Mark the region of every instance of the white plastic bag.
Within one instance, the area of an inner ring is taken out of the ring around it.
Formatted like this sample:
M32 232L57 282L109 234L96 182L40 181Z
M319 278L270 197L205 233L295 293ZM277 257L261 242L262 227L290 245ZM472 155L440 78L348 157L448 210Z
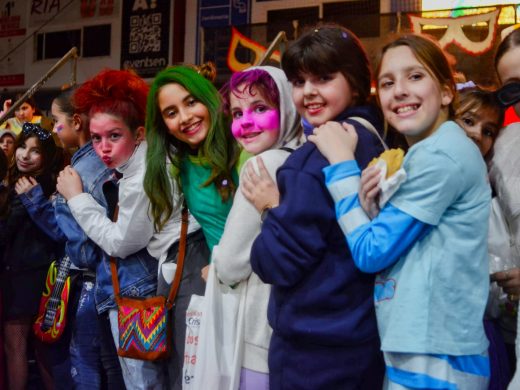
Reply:
M516 267L513 259L510 236L510 232L504 214L497 198L493 197L491 205L489 224L488 243L489 264L490 274L510 269ZM490 291L486 309L486 314L493 318L499 317L507 301L507 296L495 281L490 284Z
M403 167L402 167L391 176L388 178L386 178L387 168L387 164L385 160L380 159L376 162L375 167L381 171L381 176L378 185L381 191L379 197L379 206L381 210L401 185L407 178L406 172Z
M183 370L182 381L182 389L193 389L193 381L196 361L197 361L198 343L200 332L200 326L202 318L202 312L204 308L204 296L201 296L193 294L190 301L186 314L186 327L185 344Z
M213 263L209 270L199 332L195 363L193 369L193 376L190 380L190 384L184 382L183 389L202 390L210 389L215 390L234 390L238 388L240 376L240 372L243 355L243 339L244 317L245 293L246 283L242 282L234 288L221 284L216 276Z

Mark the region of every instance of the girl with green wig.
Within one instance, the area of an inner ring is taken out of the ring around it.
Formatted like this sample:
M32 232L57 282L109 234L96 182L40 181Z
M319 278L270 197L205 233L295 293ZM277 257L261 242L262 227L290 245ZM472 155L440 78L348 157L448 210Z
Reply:
M175 329L173 355L169 364L170 388L181 388L184 347L186 310L192 294L204 295L205 287L202 272L207 270L211 250L220 240L238 183L237 166L240 150L229 129L229 123L222 111L220 94L211 82L202 74L213 73L215 69L204 65L199 69L188 66L172 66L158 73L151 86L147 101L146 136L148 145L144 186L151 203L150 212L156 230L161 230L172 215L181 206L182 196L176 192L180 189L190 212L201 225L203 234L192 233L188 237L186 257L181 284L176 300L173 325ZM167 270L175 263L175 251L171 251L173 256L160 266L159 280L164 278L168 283L172 272ZM201 237L205 248L201 250Z

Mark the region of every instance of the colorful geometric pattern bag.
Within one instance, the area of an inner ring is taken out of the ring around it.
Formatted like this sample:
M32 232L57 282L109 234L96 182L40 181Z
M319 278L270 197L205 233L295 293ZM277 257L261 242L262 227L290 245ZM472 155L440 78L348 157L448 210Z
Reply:
M152 297L121 297L116 262L114 258L110 258L113 285L116 303L118 307L118 322L119 336L118 355L124 357L145 360L155 360L167 358L170 354L172 340L171 329L171 311L181 280L186 247L188 220L188 213L187 208L183 206L182 217L182 223L176 273L167 298L161 295ZM117 210L113 219L117 219Z

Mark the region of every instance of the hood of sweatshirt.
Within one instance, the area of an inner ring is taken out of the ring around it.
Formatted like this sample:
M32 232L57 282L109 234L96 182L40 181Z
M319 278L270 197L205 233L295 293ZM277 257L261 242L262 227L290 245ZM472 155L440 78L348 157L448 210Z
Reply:
M272 149L287 147L294 149L300 146L304 141L300 118L298 113L292 100L292 86L281 69L271 66L257 66L246 69L246 72L255 69L260 69L266 71L276 83L279 93L280 130L278 140L271 148Z

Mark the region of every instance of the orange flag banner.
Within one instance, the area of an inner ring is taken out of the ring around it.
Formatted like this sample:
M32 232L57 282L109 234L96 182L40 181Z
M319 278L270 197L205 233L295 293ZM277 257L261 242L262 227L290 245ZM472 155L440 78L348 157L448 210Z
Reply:
M258 62L267 49L262 45L240 33L238 30L233 27L231 41L228 49L227 62L229 68L234 72L242 71L258 63ZM254 61L245 63L239 61L236 57L235 53L239 45L251 50L254 54ZM275 61L280 62L281 58L279 51L275 51L270 58Z

